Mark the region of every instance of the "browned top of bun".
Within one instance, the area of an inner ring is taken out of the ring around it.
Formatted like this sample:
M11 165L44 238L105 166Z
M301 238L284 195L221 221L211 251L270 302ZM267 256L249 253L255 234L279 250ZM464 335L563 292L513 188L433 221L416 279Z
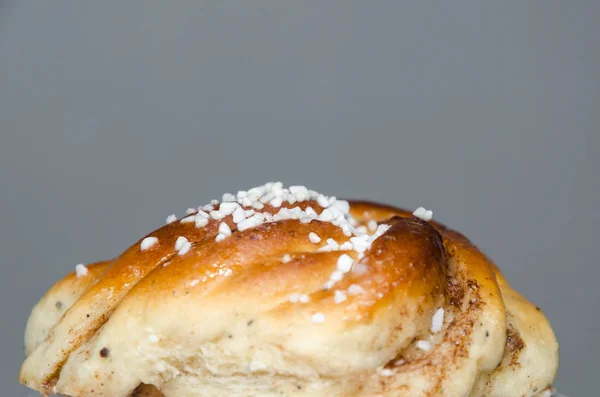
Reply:
M464 236L432 220L425 221L402 209L369 202L351 202L349 207L342 201L312 195L308 198L255 205L254 211L267 219L247 228L227 210L227 204L215 204L206 222L202 210L153 231L113 260L88 266L87 276L70 275L51 288L31 314L26 337L27 358L21 370L21 382L45 393L62 393L74 396L127 397L141 383L152 384L168 397L187 395L273 396L277 395L386 396L527 396L550 385L558 363L556 339L543 314L510 288L495 266ZM238 209L250 210L238 196ZM298 209L285 213L281 208Z

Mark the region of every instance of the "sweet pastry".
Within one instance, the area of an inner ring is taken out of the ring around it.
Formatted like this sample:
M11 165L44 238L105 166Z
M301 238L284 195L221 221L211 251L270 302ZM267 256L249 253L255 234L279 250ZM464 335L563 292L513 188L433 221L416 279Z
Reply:
M301 186L283 187L281 183L269 183L194 209L181 218L170 216L167 224L142 238L113 260L77 267L75 271L53 286L33 309L25 332L26 359L19 374L22 383L45 394L58 393L74 397L108 397L147 396L185 397L314 396L343 397L459 396L512 397L549 395L558 364L558 344L545 315L510 287L495 265L464 236L433 220L431 211L420 208L413 212L371 202L349 202L325 196Z

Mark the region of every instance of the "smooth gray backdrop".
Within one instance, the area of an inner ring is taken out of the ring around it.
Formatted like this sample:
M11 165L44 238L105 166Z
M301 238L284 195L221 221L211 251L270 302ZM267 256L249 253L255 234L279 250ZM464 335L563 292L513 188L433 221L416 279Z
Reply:
M411 208L421 205L434 209L436 218L466 233L501 266L514 286L547 312L561 343L562 361L557 386L571 396L597 396L600 355L599 245L600 5L598 1L407 2L391 1L56 1L0 2L0 178L1 326L0 383L5 397L32 395L16 382L22 358L22 335L28 312L44 291L76 264L113 257L145 233L161 225L168 214L204 203L220 194L274 180L307 185L330 195L379 200Z

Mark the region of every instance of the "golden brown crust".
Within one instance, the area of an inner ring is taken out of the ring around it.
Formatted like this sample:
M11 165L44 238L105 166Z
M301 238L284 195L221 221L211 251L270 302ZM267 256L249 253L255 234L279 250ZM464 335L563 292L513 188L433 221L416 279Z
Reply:
M80 297L83 292L97 280L100 279L103 273L109 266L112 261L105 261L93 264L87 266L88 275L85 277L78 277L74 272L69 274L61 280L54 284L40 300L33 310L29 320L32 324L28 324L25 339L25 349L26 355L29 355L35 347L47 338L49 333L63 315Z
M364 226L371 220L391 225L385 234L374 241L362 260L353 250L346 253L365 267L367 271L351 271L331 289L324 289L341 253L316 251L328 237L342 243L348 239L338 226L319 221L283 220L238 232L230 217L223 219L233 231L231 238L215 242L219 221L198 229L193 223L174 222L151 233L159 242L143 252L139 241L113 261L89 266L90 275L77 279L73 274L56 284L42 299L30 317L27 334L27 358L21 370L21 382L45 393L63 392L76 397L87 395L119 397L129 395L141 383L152 383L167 396L180 396L200 386L207 397L229 389L230 395L273 395L277 391L291 396L322 395L356 397L379 396L519 396L548 387L554 376L558 360L556 340L545 317L510 288L497 269L466 237L438 223L422 221L403 209L367 202L351 202L350 214ZM65 292L72 298L64 301L63 314L43 317L42 313ZM440 332L430 332L433 313L443 307L446 319ZM173 248L178 237L185 236L193 245L189 252L180 256ZM301 304L288 300L291 293L308 295L309 301ZM432 343L430 352L417 348L420 339ZM319 212L323 209L314 201L296 204L305 209L309 204ZM310 231L321 236L320 245L309 241ZM320 325L311 320L316 313L327 319ZM335 291L345 291L343 302L336 302ZM360 286L360 293L348 294L352 286ZM275 214L278 210L267 205L264 210ZM282 263L283 256L290 255L290 262ZM264 390L265 384L272 388L273 394Z
M140 384L134 391L131 395L131 397L163 397L163 394L155 387L151 385Z

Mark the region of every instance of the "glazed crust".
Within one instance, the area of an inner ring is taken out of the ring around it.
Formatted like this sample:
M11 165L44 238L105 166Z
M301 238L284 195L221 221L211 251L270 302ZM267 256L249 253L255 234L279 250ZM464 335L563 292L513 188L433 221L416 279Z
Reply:
M426 222L401 209L369 202L351 202L350 213L364 226L371 220L391 226L359 260L354 250L346 253L361 264L331 289L323 289L341 253L317 251L329 237L341 243L348 239L339 228L327 222L282 220L239 232L230 217L223 219L234 232L231 237L216 243L219 222L212 221L200 229L192 223L174 222L151 233L159 242L143 252L139 241L114 260L88 266L89 275L79 278L72 273L52 287L34 308L26 328L26 360L21 370L20 381L44 394L61 393L75 397L92 396L119 397L164 395L168 397L203 396L306 396L323 395L351 397L392 396L487 396L491 397L534 396L552 383L558 364L558 346L551 328L541 311L511 289L494 264L461 234L435 222ZM433 312L443 307L445 318L441 332L430 332ZM183 235L193 244L190 251L180 256L173 248L178 237ZM346 294L343 303L335 300L335 291L348 291L351 286L360 286L360 294ZM292 292L309 296L308 303L289 302ZM311 231L321 236L322 244L311 243L308 237ZM417 348L418 340L432 343L429 351ZM323 209L314 202L296 204L304 209L309 204L319 211ZM311 321L316 313L326 319L321 324ZM267 205L263 211L278 212ZM281 261L285 254L291 261Z

